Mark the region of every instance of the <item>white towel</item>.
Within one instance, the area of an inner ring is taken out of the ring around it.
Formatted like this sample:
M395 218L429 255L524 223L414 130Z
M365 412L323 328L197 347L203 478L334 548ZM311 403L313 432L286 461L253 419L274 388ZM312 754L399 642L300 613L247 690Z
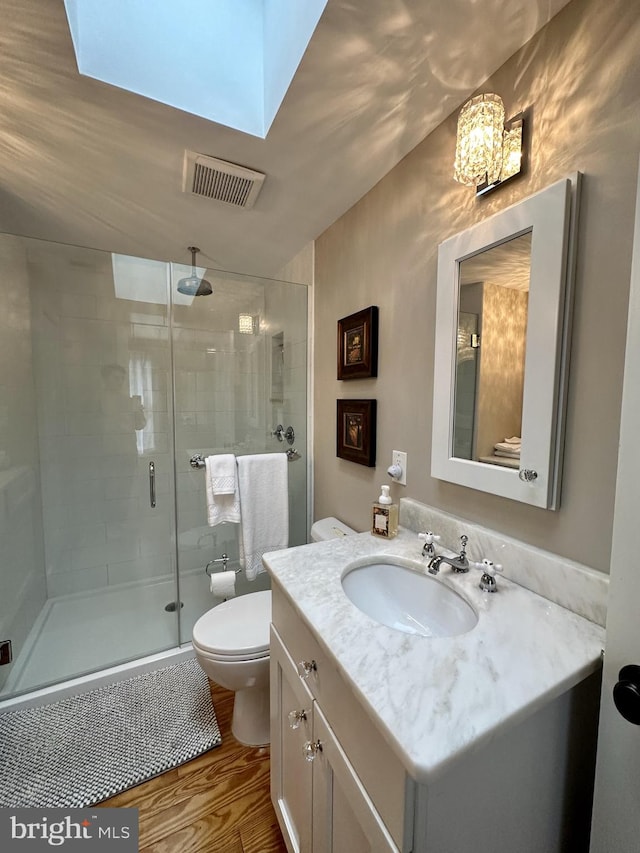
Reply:
M519 450L517 451L506 451L495 448L494 455L506 458L519 459L521 454Z
M259 572L265 571L262 562L262 555L267 552L288 547L289 529L288 488L288 460L285 453L277 453L244 455L237 458L238 475L242 520L242 533L241 538L244 554L245 572L248 580L254 580Z
M223 495L234 494L236 490L237 470L235 454L219 454L214 456L208 457L210 461L210 465L208 470L211 482L212 490L214 495Z
M213 473L216 469L214 461L216 457L209 456L205 458L205 478L208 525L213 526L226 522L237 523L241 522L240 502L237 476L235 480L235 489L233 493L226 493L218 494L214 492L213 483Z
M513 443L506 441L500 442L494 445L494 450L499 451L513 453L520 453L521 449L521 443Z

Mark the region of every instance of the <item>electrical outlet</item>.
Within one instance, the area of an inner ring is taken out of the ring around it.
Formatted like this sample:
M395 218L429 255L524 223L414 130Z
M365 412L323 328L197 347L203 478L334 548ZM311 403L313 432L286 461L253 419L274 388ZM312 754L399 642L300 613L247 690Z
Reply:
M400 466L402 473L399 478L393 478L395 482L406 486L407 482L407 452L392 450L392 465L396 465Z

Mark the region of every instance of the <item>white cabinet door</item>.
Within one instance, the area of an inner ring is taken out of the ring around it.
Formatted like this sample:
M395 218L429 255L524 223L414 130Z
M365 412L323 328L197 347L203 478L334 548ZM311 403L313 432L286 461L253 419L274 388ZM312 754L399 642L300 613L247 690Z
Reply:
M314 709L313 742L319 744L313 763L313 853L398 853L398 850L336 738L317 703Z
M271 797L289 853L399 853L398 849L320 708L297 669L277 630L272 625L270 654L271 698Z
M304 758L304 744L313 740L313 697L297 673L293 662L281 642L277 633L272 629L270 650L271 704L271 797L288 849L292 853L311 853L312 764Z
M640 633L638 629L638 603L640 599L640 570L638 564L638 529L640 498L640 362L637 355L640 350L640 184L636 215L622 409L619 457L612 548L610 596L607 619L607 635L604 667L591 847L592 853L636 853L640 848L640 810L637 805L640 788L640 725L628 721L617 711L612 698L613 689L620 678L620 670L628 664L640 666ZM626 693L629 712L640 714L637 679L630 679Z

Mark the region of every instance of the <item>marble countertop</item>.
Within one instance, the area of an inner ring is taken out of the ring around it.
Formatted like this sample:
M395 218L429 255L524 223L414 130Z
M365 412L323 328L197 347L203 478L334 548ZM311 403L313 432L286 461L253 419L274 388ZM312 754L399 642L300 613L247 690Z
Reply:
M417 534L401 528L398 536L388 542L365 533L265 554L264 562L274 584L278 584L335 662L348 684L413 779L428 784L470 751L488 742L507 727L522 720L599 669L604 641L604 628L498 575L498 592L490 595L479 590L480 571L472 568L469 573L457 575L443 564L438 578L462 594L478 613L478 625L467 633L456 637L431 638L407 634L379 624L358 609L344 594L340 579L347 565L363 557L392 554L425 566Z

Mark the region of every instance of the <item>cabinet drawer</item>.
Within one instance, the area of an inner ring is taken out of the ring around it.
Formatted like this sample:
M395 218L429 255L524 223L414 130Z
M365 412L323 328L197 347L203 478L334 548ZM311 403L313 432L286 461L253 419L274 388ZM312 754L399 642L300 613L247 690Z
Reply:
M291 658L289 650L284 645L276 629L272 624L270 635L270 650L275 649L276 653L270 655L271 659L276 661L283 671L283 675L289 684L290 691L298 709L310 712L314 697L304 679L300 678L295 662Z
M302 661L315 662L315 667L306 679L299 677L315 697L355 771L399 850L411 850L413 818L414 784L407 776L400 761L362 707L330 656L326 652L281 590L273 583L272 592L272 621L296 666Z

